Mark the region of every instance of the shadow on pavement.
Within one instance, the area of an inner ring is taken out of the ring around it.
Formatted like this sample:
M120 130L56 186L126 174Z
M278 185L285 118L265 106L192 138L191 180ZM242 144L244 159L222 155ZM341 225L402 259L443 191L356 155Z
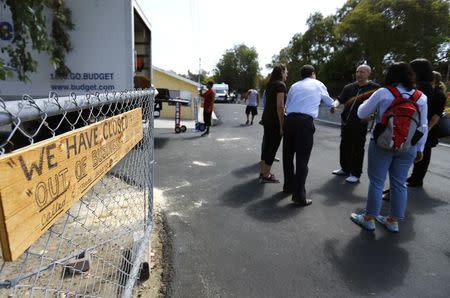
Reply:
M237 169L232 171L232 174L238 177L244 177L249 175L258 176L259 171L260 167L260 162L257 162L257 163Z
M342 248L339 247L339 239L326 240L324 249L326 256L332 264L342 276L342 279L348 288L359 295L374 295L379 296L383 292L388 292L394 288L402 285L410 265L409 253L403 248L398 246L399 242L398 235L386 234L379 239L375 238L374 234L366 231L360 231L362 232L351 240Z
M434 209L438 207L444 206L449 204L448 202L431 197L424 188L414 189L408 188L408 209L412 211L416 214L422 214L435 213Z
M248 125L244 123L243 123L236 125L232 126L232 128L240 128L247 127L251 127L250 123L249 125Z
M320 194L326 198L323 203L328 206L335 206L339 204L344 201L351 203L358 203L365 202L365 198L353 194L354 191L358 184L352 184L346 183L344 177L334 176L328 180L317 189L310 191L311 195L316 194Z
M164 148L168 141L175 142L182 142L188 140L193 140L205 138L205 139L209 137L207 136L201 136L202 132L194 133L183 133L177 134L170 132L171 137L165 137L155 136L154 141L154 147L155 149L159 149Z
M238 208L258 198L262 198L264 191L264 184L259 184L257 178L248 181L242 184L237 185L233 187L224 193L220 199L221 199L224 205L235 208Z
M161 149L165 147L169 140L169 138L161 137L156 137L155 135L154 140L154 148L157 149Z
M180 140L190 140L197 139L206 138L206 136L204 136L200 135L204 132L198 132L198 133L199 134L191 135L188 137L184 137Z
M292 202L286 205L280 205L281 201L284 199L290 200L291 195L285 194L282 191L273 195L269 198L257 202L248 206L245 211L248 215L258 220L266 222L278 222L280 221L296 215L301 212L304 208Z

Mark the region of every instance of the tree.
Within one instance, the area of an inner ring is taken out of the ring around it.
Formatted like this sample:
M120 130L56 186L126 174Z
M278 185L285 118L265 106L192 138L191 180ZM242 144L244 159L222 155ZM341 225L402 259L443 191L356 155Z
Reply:
M362 0L343 17L337 27L340 37L347 43L342 47L357 47L360 51L360 59L368 63L374 67L376 77L381 78L383 69L392 62L402 60L407 62L419 57L426 58L434 64L443 59L449 59L448 55L441 52L442 45L449 42L449 31L450 26L449 9L450 5L448 0L382 0L378 1Z
M200 83L206 85L208 81L212 80L213 79L206 70L201 70L200 77ZM198 82L199 76L199 74L198 73L194 73L189 70L187 75L181 75L184 77L193 81Z
M13 0L0 0L0 5L3 5L3 9L10 9L14 31L10 44L1 48L1 52L9 57L20 81L29 81L28 74L37 70L37 62L33 59L31 54L28 50L27 46L31 41L31 48L38 52L47 52L50 56L50 63L54 66L56 75L63 77L67 76L71 72L65 63L65 56L72 49L68 32L74 29L74 24L72 23L70 10L66 7L63 0L23 0L19 1ZM0 79L3 80L8 76L12 75L11 68L5 65L5 60L0 57ZM50 31L47 27L47 22L44 11L49 8L52 13L52 26Z
M233 49L226 50L219 62L218 62L214 71L214 80L219 83L224 82L228 84L231 90L236 90L239 92L244 92L256 86L257 78L259 71L258 55L256 49L253 47L249 48L248 46L243 44L235 46Z
M294 35L287 47L283 48L278 55L273 56L271 64L266 65L266 67L271 68L277 64L284 64L287 68L288 72L287 85L289 86L300 79L300 67L305 64L303 47L303 35L300 33Z
M299 70L302 65L307 63L315 66L320 78L329 88L332 94L339 92L343 85L353 80L353 76L356 66L362 63L366 63L372 66L374 79L381 82L383 78L383 71L391 62L403 60L408 62L420 56L429 59L435 67L445 75L450 64L450 19L449 14L450 2L446 0L349 0L338 10L335 15L324 17L319 13L312 14L307 21L308 29L303 33L295 34L287 47L282 49L279 54L273 58L272 64L277 62L286 63L289 72L288 81L288 86L299 78Z
M257 79L256 88L260 90L262 96L262 91L266 89L268 83L270 78L270 74L264 76L260 74L257 77Z
M308 29L304 34L299 33L294 35L287 47L281 50L279 55L274 57L272 63L282 63L287 65L288 73L287 85L289 86L300 79L300 73L299 71L302 65L307 64L311 64L315 66L317 71L321 73L321 69L330 59L331 55L335 50L337 42L334 32L335 18L331 16L325 17L320 13L315 13L309 17L307 21Z

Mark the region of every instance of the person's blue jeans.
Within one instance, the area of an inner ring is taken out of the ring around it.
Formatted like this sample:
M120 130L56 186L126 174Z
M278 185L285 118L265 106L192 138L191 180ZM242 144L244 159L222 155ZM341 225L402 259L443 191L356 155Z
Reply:
M368 199L366 209L366 214L378 216L381 210L382 198L382 194L387 173L389 172L390 186L390 215L400 219L404 218L407 204L407 191L406 182L409 170L415 159L417 150L416 146L411 147L407 152L395 152L382 149L371 140L369 145L368 158L368 174L370 181L368 193Z

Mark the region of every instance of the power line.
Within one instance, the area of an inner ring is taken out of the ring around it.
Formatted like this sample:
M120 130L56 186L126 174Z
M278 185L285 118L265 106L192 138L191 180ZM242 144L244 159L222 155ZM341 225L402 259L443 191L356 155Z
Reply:
M199 9L199 5L197 0L189 0L190 19L192 35L195 42L193 43L192 47L192 51L194 55L194 56L198 57L199 61L199 78L201 73L200 64L201 59L200 56L201 56L199 47L200 39L200 28L199 24L200 18Z

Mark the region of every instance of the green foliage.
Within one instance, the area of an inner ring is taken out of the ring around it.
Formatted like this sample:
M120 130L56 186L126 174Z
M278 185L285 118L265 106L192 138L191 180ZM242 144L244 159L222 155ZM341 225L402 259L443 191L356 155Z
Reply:
M257 77L257 81L256 86L257 88L261 93L262 96L262 91L266 89L268 83L270 78L270 74L269 74L266 76L264 76L260 74L259 73Z
M0 0L5 9L8 7L11 12L14 30L14 35L11 44L2 48L1 51L9 56L12 62L16 67L19 80L24 81L29 81L28 74L37 70L37 63L32 56L27 45L31 40L31 48L38 52L47 52L50 56L50 63L54 66L56 74L60 76L67 76L70 72L69 68L65 65L65 56L71 49L70 39L68 33L69 30L73 30L74 26L71 20L71 15L70 10L65 7L63 0L23 0L19 1L13 0ZM53 13L52 28L50 36L46 21L44 10L49 7ZM4 78L12 73L5 68L4 61L0 61L0 79L6 79Z
M65 61L66 53L69 53L72 49L70 38L67 32L74 30L74 25L71 20L71 12L68 8L64 6L63 0L52 0L51 5L53 10L52 33L52 40L51 61L54 66L55 64L55 75L61 77L65 77L71 73L70 69L66 66Z
M247 90L256 86L259 70L258 55L256 49L253 47L249 48L248 46L243 44L235 46L233 49L228 49L223 55L220 61L218 62L214 71L214 78L215 82L220 83L224 82L229 85L230 90L236 90L241 93L247 91Z
M320 66L324 64L330 60L332 55L336 49L338 41L334 32L335 22L336 22L335 18L331 16L325 17L319 13L315 13L308 18L307 23L309 28L304 34L298 33L292 38L288 46L280 51L280 55L274 57L272 63L282 63L286 65L288 70L288 76L287 83L289 86L300 79L300 73L299 71L302 65L307 64L313 64L320 73Z
M429 59L438 71L445 74L449 66L450 52L450 19L449 14L450 4L449 0L349 0L338 10L335 15L324 17L319 13L312 14L307 21L308 29L304 34L295 34L288 46L280 51L279 55L273 57L272 64L277 62L286 63L289 71L288 86L298 79L300 66L304 64L313 64L318 71L319 78L326 83L332 93L337 94L343 85L353 80L353 76L356 66L362 63L366 63L372 66L374 79L378 81L383 81L383 70L394 61L410 61L420 56Z
M11 77L13 75L11 70L7 69L5 65L3 60L1 58L0 61L0 80L4 80L8 77Z

